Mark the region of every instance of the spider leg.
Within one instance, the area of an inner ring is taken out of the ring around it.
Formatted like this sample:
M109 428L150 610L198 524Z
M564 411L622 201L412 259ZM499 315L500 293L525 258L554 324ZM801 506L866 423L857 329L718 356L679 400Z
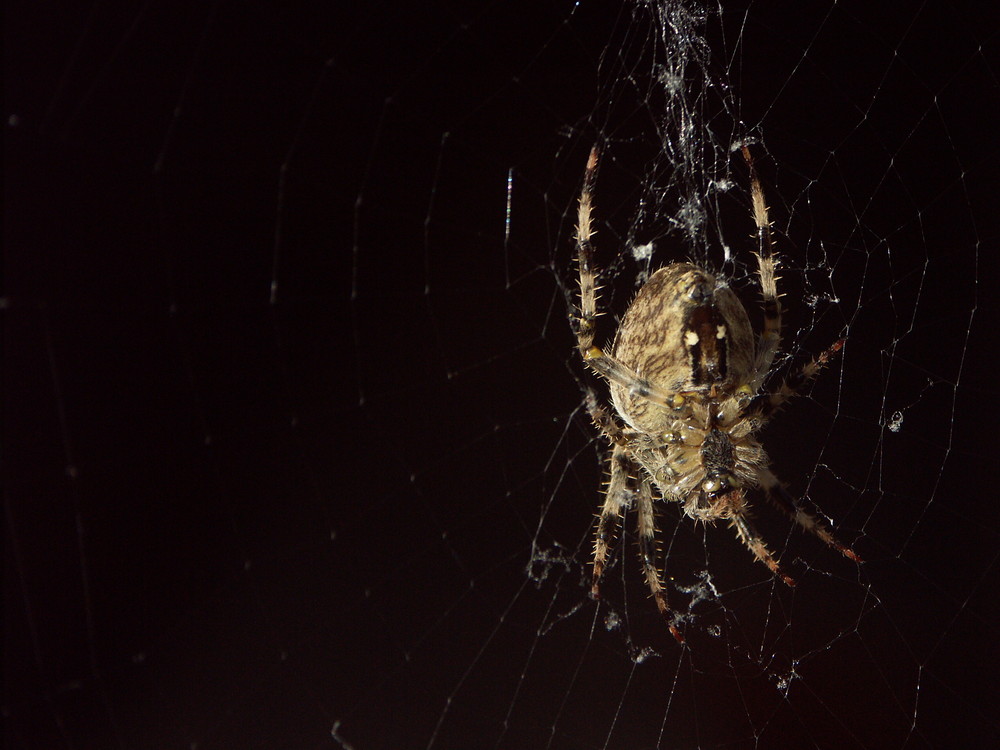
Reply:
M764 324L759 340L754 371L758 374L750 386L752 392L756 392L770 369L780 344L780 334L782 322L782 313L779 295L777 289L777 258L772 254L773 242L768 210L764 196L749 149L745 143L742 147L742 153L750 171L751 187L751 197L754 221L757 227L758 249L756 255L763 302Z
M607 410L598 404L596 393L588 387L585 396L585 404L593 423L612 444L627 449L632 432L627 432L621 428Z
M638 375L629 367L617 359L605 353L599 347L593 346L583 354L584 361L593 369L602 375L608 380L628 389L632 393L674 411L681 411L685 406L686 400L683 395L665 390Z
M639 550L645 578L655 602L671 633L679 643L684 643L684 638L673 623L665 589L661 582L657 565L657 548L655 538L655 525L653 507L653 494L649 478L643 475L640 481L638 496L638 518Z
M745 506L741 497L734 509L731 522L741 540L758 560L765 565L789 587L795 587L795 581L783 571L769 550L760 534L752 524L746 514Z
M772 504L805 530L817 537L829 546L848 558L858 563L864 562L851 548L839 542L823 522L810 513L798 507L796 500L792 497L774 474L769 469L764 469L760 474L759 478L767 498Z
M747 411L756 411L763 420L767 420L787 401L798 394L802 388L814 380L822 369L842 348L846 340L841 338L823 352L811 360L799 369L785 378L775 392L762 394L756 397L749 407Z
M591 594L596 599L600 598L599 587L608 554L614 543L615 531L631 501L630 492L628 488L629 462L625 449L621 445L615 444L610 461L610 478L601 512L598 518L595 537Z
M608 379L653 402L675 409L680 409L685 403L683 397L660 388L637 374L630 368L595 345L598 294L598 275L593 262L594 249L591 239L595 232L592 226L593 192L597 173L599 150L595 145L589 154L579 203L576 233L577 257L579 269L580 301L576 330L578 349L585 362L593 369Z
M612 444L613 450L610 462L610 475L608 487L597 525L595 538L592 583L592 596L599 599L599 586L608 553L614 540L614 531L630 501L627 484L629 473L629 461L627 455L628 436L618 425L610 414L598 404L596 394L588 388L585 398L585 402L593 423Z
M578 219L575 238L576 239L580 289L580 314L577 327L578 348L583 355L593 347L596 332L597 304L597 274L593 262L593 247L591 239L595 232L591 224L594 186L596 179L599 151L595 144L590 153L586 168L578 209Z
M599 404L593 391L588 389L586 397L587 408L595 425L612 442L613 450L610 462L610 478L603 506L598 518L595 536L591 595L596 599L600 599L600 585L609 552L614 542L615 531L631 501L628 482L632 465L628 455L629 436ZM667 597L659 576L656 561L655 526L653 508L653 495L649 477L642 472L638 493L638 514L639 548L645 578L656 603L672 634L678 642L683 643L683 638L671 620Z

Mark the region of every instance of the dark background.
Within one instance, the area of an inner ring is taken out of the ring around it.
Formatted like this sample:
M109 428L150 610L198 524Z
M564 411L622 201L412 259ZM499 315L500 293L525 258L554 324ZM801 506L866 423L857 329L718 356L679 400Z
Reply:
M803 252L787 273L790 350L813 353L847 332L845 359L767 432L778 474L820 503L868 562L860 569L773 519L760 522L801 583L795 592L778 590L724 529L703 531L666 508L662 529L676 586L689 588L707 568L720 594L694 619L684 651L671 641L644 595L630 548L616 566L607 606L626 620L611 631L585 592L590 528L598 500L601 448L579 410L582 375L565 318L574 205L586 152L595 140L625 140L626 92L610 79L619 50L651 50L643 15L613 3L372 4L151 3L16 4L6 9L4 283L5 743L9 748L798 747L985 747L996 743L997 654L996 354L997 26L988 4L933 2L896 12L847 1L826 7L728 5L709 33L749 133L763 136L759 166L778 226L791 215L787 253ZM602 172L602 263L619 251L645 167L628 161L624 144ZM608 298L620 305L632 293L627 262L615 262ZM839 301L804 304L805 295L835 289ZM512 177L510 238L504 238L508 177Z

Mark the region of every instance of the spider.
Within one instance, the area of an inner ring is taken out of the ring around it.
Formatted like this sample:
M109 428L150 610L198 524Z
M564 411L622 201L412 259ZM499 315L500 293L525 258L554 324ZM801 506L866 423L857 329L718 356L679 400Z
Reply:
M596 145L589 155L580 199L575 239L579 269L580 297L575 329L579 351L585 363L608 382L613 411L599 404L594 391L587 389L586 406L595 425L611 444L610 479L596 526L591 594L599 600L601 580L616 529L627 508L637 505L638 544L644 577L659 610L678 642L685 642L674 622L658 569L653 503L656 498L680 503L686 516L705 523L726 519L755 558L791 588L796 582L783 570L751 522L746 493L757 486L776 509L852 561L862 562L852 549L840 543L820 520L800 507L769 468L769 459L755 436L781 406L803 388L844 345L843 338L783 380L774 391L763 390L780 344L781 313L768 210L748 146L740 148L750 172L752 211L758 242L757 267L763 299L763 330L755 342L747 312L727 283L692 263L674 262L656 271L642 287L622 319L610 354L595 345L598 279L593 260L593 200L599 155Z

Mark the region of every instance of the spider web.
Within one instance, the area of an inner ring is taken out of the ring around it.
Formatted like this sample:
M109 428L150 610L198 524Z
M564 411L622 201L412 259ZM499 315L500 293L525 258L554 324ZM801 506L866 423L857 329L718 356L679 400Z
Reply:
M996 744L998 512L988 466L997 446L992 344L996 177L997 23L980 5L928 2L901 15L855 1L813 7L681 2L609 3L384 4L366 9L150 2L137 8L21 9L8 22L5 282L5 742L8 747L379 748L981 747ZM572 238L584 162L594 142L603 148L596 193L597 261L602 270L600 341L606 343L640 283L660 265L688 258L725 276L760 327L746 167L733 145L750 142L775 226L786 312L779 368L793 367L845 336L843 355L761 434L777 475L867 561L858 567L761 506L756 522L799 586L786 589L722 526L704 528L659 502L659 539L671 603L683 617L686 646L674 643L641 581L632 517L626 518L598 603L588 597L594 515L601 499L607 450L586 417L583 390L600 385L579 363L567 317L577 293Z

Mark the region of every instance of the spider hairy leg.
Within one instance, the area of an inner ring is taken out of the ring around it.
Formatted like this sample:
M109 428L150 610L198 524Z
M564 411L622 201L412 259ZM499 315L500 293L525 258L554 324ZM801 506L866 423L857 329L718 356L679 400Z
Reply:
M586 357L586 352L593 347L596 330L597 304L597 273L593 263L593 247L591 239L595 232L592 226L593 191L597 172L599 149L595 144L590 153L585 171L584 182L579 201L578 216L576 232L577 257L579 269L580 299L580 313L577 323L577 334L580 353Z
M648 380L639 376L617 359L605 353L595 345L583 354L586 364L609 380L628 389L633 394L660 405L673 409L681 409L685 404L685 398L680 394L672 393L655 385Z
M846 339L840 339L823 352L811 360L795 372L785 378L775 392L761 395L759 399L758 413L764 419L768 418L787 401L800 393L801 389L814 380L826 365L844 346ZM755 405L751 405L752 411Z
M612 443L614 447L610 462L610 477L604 503L598 518L595 536L591 593L594 599L600 600L600 585L608 555L613 546L615 533L630 503L631 497L628 487L631 466L627 453L628 436L599 404L593 391L588 389L586 396L587 407L594 424ZM665 591L659 577L656 560L655 529L652 489L648 479L644 476L639 479L638 506L639 548L646 581L659 610L675 639L680 643L684 643L683 637L673 622Z
M764 326L760 335L755 367L759 379L751 386L754 392L758 389L764 377L770 369L780 345L780 333L782 325L782 312L777 285L779 278L777 274L778 261L772 252L773 242L769 212L751 153L747 145L743 143L741 150L750 172L752 212L757 229L758 245L757 259L764 317Z
M588 387L585 397L585 403L589 414L594 424L607 439L614 445L627 449L629 437L618 425L610 414L598 404L597 397L593 390Z
M760 534L753 526L745 514L745 509L741 508L733 512L732 523L739 537L755 557L766 566L788 586L793 588L796 584L795 580L784 572L769 550Z
M659 576L657 564L657 551L655 537L655 526L652 489L648 478L643 477L640 481L638 496L638 516L639 550L645 578L660 613L677 642L683 644L684 638L674 624L666 593Z
M598 519L595 537L591 594L594 599L600 599L599 585L602 577L608 554L613 545L616 530L630 502L628 485L629 462L624 448L616 444L610 460L610 477L604 503Z
M622 362L595 345L598 294L598 274L593 261L594 250L591 239L595 233L592 225L593 213L593 194L598 166L599 150L595 144L589 155L579 202L576 238L580 293L579 314L576 320L576 329L578 350L587 365L610 381L622 386L643 398L672 409L680 409L684 404L684 397L656 386L647 379L640 376Z
M798 506L795 500L771 471L763 470L760 476L761 485L765 492L767 499L779 510L805 530L817 537L829 546L856 563L862 563L863 559L849 547L838 541L827 527L816 517Z

